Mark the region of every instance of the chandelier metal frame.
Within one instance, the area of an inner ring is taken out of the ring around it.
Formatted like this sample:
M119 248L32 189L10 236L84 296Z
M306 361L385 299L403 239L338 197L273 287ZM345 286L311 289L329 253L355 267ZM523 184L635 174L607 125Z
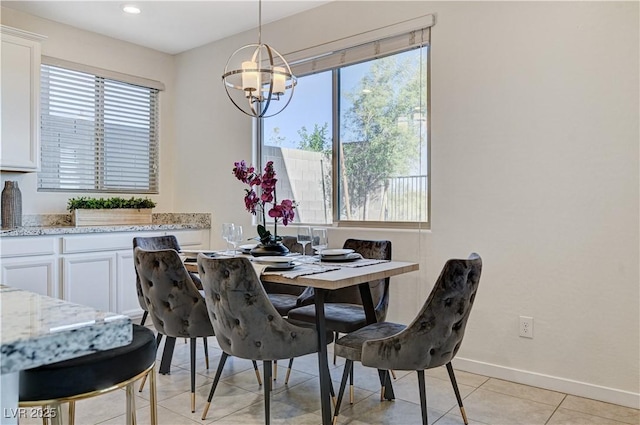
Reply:
M227 61L222 78L226 93L230 100L239 110L247 115L258 118L265 118L275 116L284 110L289 104L292 98L297 79L293 74L289 65L282 55L269 45L262 43L261 36L262 29L261 24L262 6L259 0L259 10L258 43L246 45L236 50ZM285 96L286 102L279 105L276 109L270 108L278 101L283 100L282 96ZM242 63L240 68L229 69L233 64ZM240 62L239 57L250 58Z

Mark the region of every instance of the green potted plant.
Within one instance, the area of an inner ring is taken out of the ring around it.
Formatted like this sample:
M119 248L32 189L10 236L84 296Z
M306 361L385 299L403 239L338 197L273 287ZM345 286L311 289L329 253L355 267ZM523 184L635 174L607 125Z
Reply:
M152 220L151 209L156 206L155 202L147 198L137 198L133 197L128 199L118 197L106 198L79 197L68 199L67 209L71 212L73 225L78 226L123 225L138 224L151 224Z

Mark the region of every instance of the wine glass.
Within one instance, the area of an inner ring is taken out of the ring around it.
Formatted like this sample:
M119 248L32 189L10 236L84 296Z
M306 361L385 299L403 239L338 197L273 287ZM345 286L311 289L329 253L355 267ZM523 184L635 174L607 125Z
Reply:
M225 254L229 254L230 253L229 246L230 242L231 244L231 239L233 238L234 228L235 227L233 223L223 223L222 228L222 236L223 238L226 242L226 247Z
M322 261L322 252L328 245L328 239L327 230L324 228L312 228L312 247L317 251L319 256L319 260Z
M306 253L306 246L312 242L312 234L310 226L299 226L297 234L297 242L302 245L302 250L303 260Z
M236 254L237 246L241 241L242 243L243 235L243 229L241 225L234 225L230 240L229 241L233 246L233 253L234 257Z

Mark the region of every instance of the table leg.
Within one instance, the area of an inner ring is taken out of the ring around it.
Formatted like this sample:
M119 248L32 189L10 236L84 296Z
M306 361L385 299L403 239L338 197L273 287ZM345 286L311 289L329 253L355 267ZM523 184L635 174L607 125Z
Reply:
M367 322L367 324L376 323L377 319L369 284L368 282L359 285L360 293ZM389 376L389 372L384 370L378 370L381 386L384 385L385 389L384 397L388 400L394 400L395 398L392 382ZM386 379L386 385L384 384Z
M172 337L165 337L165 343L159 371L160 374L170 374L171 362L176 341L176 338Z
M322 417L322 421L323 425L330 425L332 422L332 417L330 395L331 378L329 373L327 351L327 343L324 310L324 299L326 294L326 290L318 288L314 289L315 294L316 326L318 337L318 342L319 348L318 352L319 362L319 371Z

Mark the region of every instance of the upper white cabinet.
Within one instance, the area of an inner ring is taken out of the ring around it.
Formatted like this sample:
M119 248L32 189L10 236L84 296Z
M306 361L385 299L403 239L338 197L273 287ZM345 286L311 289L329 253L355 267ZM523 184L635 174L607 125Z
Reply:
M41 52L40 42L45 38L36 34L0 25L1 45L0 49L1 55L1 82L0 86L1 108L0 170L5 171L18 171L29 172L38 171L40 163L39 110Z

